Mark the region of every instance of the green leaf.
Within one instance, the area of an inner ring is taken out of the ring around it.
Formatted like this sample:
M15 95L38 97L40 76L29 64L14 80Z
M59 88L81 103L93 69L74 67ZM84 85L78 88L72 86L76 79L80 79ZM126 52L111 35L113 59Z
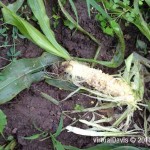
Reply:
M118 43L116 52L112 60L110 61L98 61L93 59L77 58L75 59L82 61L90 62L100 64L108 67L115 68L121 65L124 59L125 45L125 43L122 31L118 23L113 20L112 19L102 8L102 7L97 4L94 0L90 0L92 1L88 1L89 3L103 15L103 17L108 18L106 19L110 22L110 26L112 24L113 29L119 40ZM96 42L94 37L94 39L92 38L93 36L91 37L88 32L87 32L82 28L78 25L77 24L76 22L64 8L61 2L61 0L58 0L59 5L62 11L68 20L74 24L77 28L77 29L86 34L90 36L93 41L94 41L99 44L96 39Z
M38 134L35 134L31 136L27 137L22 137L23 139L30 140L34 140L40 138L41 134L42 133Z
M64 55L69 58L70 56L68 52L60 45L58 44L56 40L53 32L51 28L50 29L50 24L48 16L47 16L43 0L28 0L28 3L34 15L38 21L39 25L40 25L41 29L46 36L47 38L53 46L54 47L60 52Z
M56 139L57 135L58 137L61 132L63 127L63 116L61 116L60 120L59 125L56 132L53 136L54 136Z
M111 29L107 27L107 29L105 29L103 28L105 32L109 33L109 34L113 35L112 31L113 29L113 31L116 35L118 39L118 44L116 48L116 52L112 60L110 61L102 61L91 59L80 58L76 58L77 60L84 61L92 63L95 63L103 65L111 68L115 68L121 65L124 60L125 47L125 43L123 33L121 29L119 24L108 15L107 12L105 12L103 8L94 0L88 0L86 1L88 5L92 5L92 7L96 9L101 15L100 19L101 21L103 16L103 19L107 20L110 25L110 26L112 29L111 31ZM98 15L97 20L99 17ZM102 27L105 25L103 24L102 24L103 26Z
M80 111L84 110L84 107L82 105L76 104L74 108L74 110L79 110Z
M149 112L150 112L150 101L149 100L145 100L145 101L147 105L147 107L146 107Z
M0 108L0 133L2 134L4 129L7 124L7 121L6 116Z
M77 10L73 1L74 0L69 0L71 6L74 13L76 17L77 23L78 25L78 15Z
M91 17L90 8L90 0L86 0L88 13L89 17Z
M52 17L56 20L60 19L60 16L54 14Z
M0 28L0 34L2 35L8 30L6 28L2 28L1 30Z
M71 22L68 20L64 20L64 25L66 26L71 30L73 30L75 27L75 25Z
M8 8L14 12L17 12L20 8L24 2L24 0L17 0L17 1L13 3L8 5Z
M150 6L150 1L149 0L145 0L148 6Z
M48 84L59 88L60 89L62 89L68 91L73 91L77 90L78 87L72 83L68 81L57 79L51 78L47 78L46 80L46 84L47 82Z
M107 25L106 21L101 21L101 23L100 23L103 30Z
M143 5L139 7L139 2L144 0L134 0L132 5L131 5L129 0L119 1L121 0L119 0L117 4L120 6L116 9L113 9L114 2L111 0L112 1L105 0L105 1L103 0L101 4L103 3L103 5L107 10L107 12L111 12L112 18L118 18L126 20L128 22L130 22L136 26L148 39L150 42L150 29L147 21L145 17L144 18L143 10L143 8L144 10ZM150 7L150 0L145 0L145 1ZM123 14L122 13L122 12L127 12ZM109 6L111 7L108 7Z
M7 144L5 148L2 150L14 150L17 144L16 140L12 140L9 144Z
M64 145L60 144L62 143L60 142L56 139L57 137L57 135L58 137L61 132L63 127L63 116L61 116L60 120L59 125L55 134L50 134L53 144L54 149L59 150L65 150Z
M48 39L40 32L34 27L29 23L22 18L17 15L12 11L5 6L2 2L0 2L0 6L4 7L3 8L2 11L5 22L12 25L16 26L23 35L37 45L48 52L57 56L61 57L65 59L70 59L70 55L66 54L64 54L64 52L59 49L58 49L52 45ZM53 37L52 38L53 40Z
M102 21L106 19L102 16L102 15L98 13L97 15L96 13L95 19L99 21ZM106 21L105 20L105 22L106 22Z
M111 7L114 9L115 9L120 6L116 4L115 4Z
M127 83L131 85L131 86L134 91L134 92L138 98L136 99L143 99L144 91L144 80L143 73L141 73L141 66L142 68L141 64L149 65L150 64L149 60L148 60L141 56L135 53L132 54L127 58L125 62L126 66L125 71L124 69L123 77L127 82Z
M49 95L43 92L41 92L40 95L44 98L48 100L56 105L59 105L59 101L55 99Z
M104 30L105 33L109 35L114 36L114 33L112 28L108 27L107 26Z
M0 144L0 150L4 150L4 147L6 146L1 146Z
M65 150L64 145L60 144L62 143L57 140L56 139L51 133L51 137L53 144L54 150Z
M5 67L5 68L2 72L1 70L1 75L5 77L5 79L1 80L0 85L0 104L6 103L16 96L18 93L27 88L31 85L31 83L39 81L43 79L44 73L45 72L41 72L45 67L60 60L59 58L48 53L44 53L41 57L28 59L22 59L13 61L12 63Z
M60 1L62 0L58 0L58 3L61 9L61 10L67 19L80 31L91 38L93 41L99 45L99 41L91 34L84 30L72 17L65 9L63 6L62 2Z
M88 5L91 5L93 7L102 14L102 16L108 19L108 20L112 20L112 19L103 9L99 4L98 6L98 3L94 0L87 0L86 3L87 1L88 8L88 12L90 15L89 11L90 13L89 8L90 6Z

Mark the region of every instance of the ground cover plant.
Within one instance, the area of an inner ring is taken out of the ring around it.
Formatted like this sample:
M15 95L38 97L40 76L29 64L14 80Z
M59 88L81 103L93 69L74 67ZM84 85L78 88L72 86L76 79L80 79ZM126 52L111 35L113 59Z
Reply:
M53 86L63 90L72 91L72 92L59 101L44 91L36 88L34 90L38 92L41 98L47 99L46 103L50 103L57 106L55 108L60 106L60 109L65 116L71 120L71 123L66 123L66 127L58 129L62 131L66 129L71 132L69 135L74 136L78 134L86 136L115 137L149 137L149 124L148 117L149 105L148 96L149 88L145 85L149 84L149 73L150 61L142 56L132 51L132 52L127 55L126 59L124 59L126 45L125 40L120 23L115 17L119 17L134 24L146 38L144 39L149 42L149 26L148 19L144 20L140 13L149 13L148 8L146 12L141 12L143 6L150 4L146 1L141 3L135 0L133 4L134 7L128 2L119 3L118 1L113 1L105 3L102 1L84 1L87 5L87 13L89 18L94 16L100 25L102 32L117 39L117 43L115 43L116 52L112 53L111 59L103 60L98 59L102 50L102 43L97 38L80 26L79 16L74 1L70 0L69 2L58 0L58 10L63 13L68 22L67 27L72 25L73 29L78 30L97 45L95 49L97 49L91 58L78 57L74 55L61 45L57 41L54 33L50 25L50 21L45 8L48 2L40 1L28 0L27 3L33 14L32 19L27 20L20 14L18 12L24 2L23 0L19 0L14 3L7 6L0 2L2 9L2 13L5 24L9 24L15 26L19 31L18 35L29 40L47 52L37 58L23 58L16 61L17 54L12 51L8 52L11 54L11 63L4 68L1 73L0 105L9 102L23 90L30 87L33 82L38 82L44 80L45 83ZM35 130L42 131L42 133L29 136L25 134L21 139L28 140L33 140L41 138L43 142L47 139L51 139L54 145L54 149L68 149L55 139L59 134L56 132L53 136L50 131L44 131L40 130L34 125ZM79 106L76 102L72 111L72 107L67 110L61 108L62 105L67 102L72 103L68 100L73 98L77 94L84 96L82 100L90 99L92 107L82 106L82 101ZM93 68L96 65L100 65L111 68L115 68L122 65L122 68L114 75L110 75L103 72L102 70ZM5 114L1 111L1 132L2 134L7 123ZM70 5L76 19L73 18L74 15L70 15L64 5ZM79 119L74 120L71 115L83 113L83 117L79 115ZM143 45L145 57L149 54L148 47ZM134 120L136 112L140 112L140 121ZM79 123L84 128L74 127L74 123ZM118 14L114 16L114 7L118 8ZM13 130L14 134L17 134L17 128ZM138 13L131 15L138 9ZM16 143L13 138L11 141L15 143L16 147ZM121 12L123 8L124 13L120 15ZM52 66L47 70L45 69L49 66ZM88 118L84 117L89 113ZM141 41L139 45L145 43ZM56 122L54 123L55 128L56 131ZM90 67L87 63L91 63ZM56 118L60 116L56 114ZM63 23L66 27L66 22ZM86 51L90 52L87 48Z

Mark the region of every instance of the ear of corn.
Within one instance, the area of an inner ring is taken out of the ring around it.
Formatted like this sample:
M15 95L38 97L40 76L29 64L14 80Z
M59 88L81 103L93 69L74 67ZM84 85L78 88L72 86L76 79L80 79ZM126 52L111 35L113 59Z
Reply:
M135 105L136 102L135 98L136 98L134 93L130 85L125 81L121 78L116 78L108 74L103 73L102 70L98 70L93 68L88 67L88 66L75 61L69 61L65 70L72 78L73 81L76 82L84 82L88 84L91 87L100 92L113 97L119 97L121 101L120 102L120 103L128 105L127 104Z
M86 95L89 96L98 100L102 101L111 102L111 104L115 104L117 105L113 107L117 107L119 105L127 105L126 109L120 114L116 117L114 122L111 126L111 128L108 126L99 125L99 124L92 121L80 120L83 123L90 127L86 129L86 130L70 126L69 126L65 129L76 134L84 135L89 136L110 136L115 134L115 136L120 136L119 133L120 134L116 129L115 131L116 128L120 130L122 136L124 136L124 130L127 135L127 136L131 134L139 134L141 131L135 127L131 132L127 130L130 128L130 124L135 110L140 109L140 105L145 106L147 106L139 102L142 101L144 93L144 79L143 75L144 73L144 69L147 69L141 64L143 64L148 67L150 67L150 61L135 53L133 53L126 59L125 63L126 67L124 69L122 76L121 75L117 78L108 74L103 73L101 70L99 70L92 68L88 67L87 65L72 61L63 63L66 67L65 71L68 73L69 77L71 76L71 80L72 80L79 86L81 86L81 89L85 91L91 93ZM86 83L91 88L83 86L82 83ZM138 131L139 132L134 133L132 132L134 131ZM112 106L108 107L112 109ZM88 112L91 109L87 109ZM103 103L99 103L100 105ZM98 106L97 108L100 109ZM93 108L92 111L94 111ZM92 125L93 128L91 128ZM112 132L107 132L110 131Z

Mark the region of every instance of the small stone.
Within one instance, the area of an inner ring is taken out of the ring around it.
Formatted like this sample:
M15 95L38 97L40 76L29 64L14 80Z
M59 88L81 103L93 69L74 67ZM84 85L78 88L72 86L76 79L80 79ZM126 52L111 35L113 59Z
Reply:
M12 134L16 134L18 129L16 128L15 127L12 131Z

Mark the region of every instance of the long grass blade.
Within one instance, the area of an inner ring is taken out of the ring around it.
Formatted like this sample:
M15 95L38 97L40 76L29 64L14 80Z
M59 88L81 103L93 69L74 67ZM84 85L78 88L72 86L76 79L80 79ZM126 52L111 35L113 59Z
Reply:
M60 1L62 0L58 0L59 5L61 9L61 10L67 19L80 31L91 38L93 41L99 45L100 45L100 42L92 35L83 29L72 17L65 9L63 6L62 2Z
M50 29L50 24L48 16L47 16L43 0L28 0L28 3L34 15L38 21L39 25L40 25L41 29L46 36L47 38L53 46L54 47L61 53L65 56L69 58L70 58L69 55L69 53L59 44L58 43L55 38L54 34L51 28Z
M74 13L76 17L77 23L78 25L79 20L77 10L73 1L74 0L69 0L71 6Z

